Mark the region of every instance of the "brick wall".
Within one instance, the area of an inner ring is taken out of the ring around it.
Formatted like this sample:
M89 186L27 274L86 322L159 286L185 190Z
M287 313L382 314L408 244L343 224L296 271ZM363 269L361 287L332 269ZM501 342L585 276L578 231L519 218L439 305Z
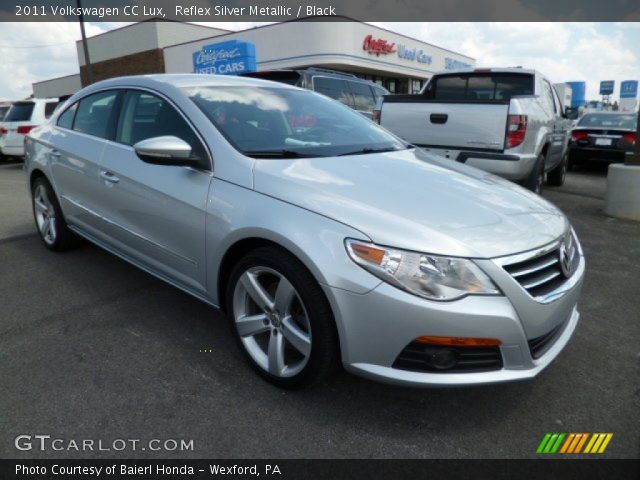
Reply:
M92 63L93 82L119 76L157 73L164 73L165 68L163 54L161 49L154 49L100 62ZM83 65L80 69L81 81L83 87L88 86L87 67Z

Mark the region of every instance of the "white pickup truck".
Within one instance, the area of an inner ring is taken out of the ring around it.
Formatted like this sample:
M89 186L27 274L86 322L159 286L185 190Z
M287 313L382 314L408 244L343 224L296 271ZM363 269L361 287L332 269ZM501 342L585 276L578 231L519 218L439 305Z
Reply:
M571 123L567 118L557 93L550 82L537 71L518 68L503 69L468 69L435 74L418 95L386 95L374 115L384 127L410 143L450 159L470 165L504 177L539 193L545 180L554 185L563 185L568 162L566 154Z

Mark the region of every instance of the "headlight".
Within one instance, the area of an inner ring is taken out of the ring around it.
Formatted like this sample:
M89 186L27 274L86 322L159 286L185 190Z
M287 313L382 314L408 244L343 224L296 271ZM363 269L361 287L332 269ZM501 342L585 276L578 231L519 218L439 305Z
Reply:
M348 254L355 262L370 272L388 283L416 295L432 300L447 301L457 299L469 294L498 295L500 291L486 274L470 260L461 258L445 257L394 249L373 244L347 239L345 243Z

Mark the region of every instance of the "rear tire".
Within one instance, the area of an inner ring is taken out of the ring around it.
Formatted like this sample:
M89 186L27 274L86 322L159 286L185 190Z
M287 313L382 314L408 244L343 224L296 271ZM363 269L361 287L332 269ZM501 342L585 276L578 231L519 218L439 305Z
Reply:
M522 184L526 188L540 195L542 192L542 188L545 182L545 154L541 153L538 157L534 166L529 176Z
M49 182L43 177L37 177L32 184L32 205L35 223L40 237L43 242L48 249L54 251L64 251L74 248L80 244L80 239L68 228L56 196Z
M564 184L568 167L568 154L565 154L562 159L559 165L549 172L547 178L547 183L552 186L561 186Z
M278 387L291 389L305 387L323 380L339 365L340 353L338 337L332 312L324 293L315 279L302 263L286 251L274 246L265 246L248 253L235 266L230 276L226 291L226 307L233 331L242 351L253 368L264 378Z

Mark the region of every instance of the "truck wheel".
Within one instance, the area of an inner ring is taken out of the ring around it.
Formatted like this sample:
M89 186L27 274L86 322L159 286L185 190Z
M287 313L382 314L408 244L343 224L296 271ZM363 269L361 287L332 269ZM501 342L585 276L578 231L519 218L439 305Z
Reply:
M552 186L562 186L564 183L568 166L568 156L569 155L565 154L562 159L559 165L549 172L547 178L547 183Z
M534 166L529 176L522 184L526 188L538 194L542 194L542 188L545 181L545 172L544 168L545 164L545 154L541 153L538 157Z

